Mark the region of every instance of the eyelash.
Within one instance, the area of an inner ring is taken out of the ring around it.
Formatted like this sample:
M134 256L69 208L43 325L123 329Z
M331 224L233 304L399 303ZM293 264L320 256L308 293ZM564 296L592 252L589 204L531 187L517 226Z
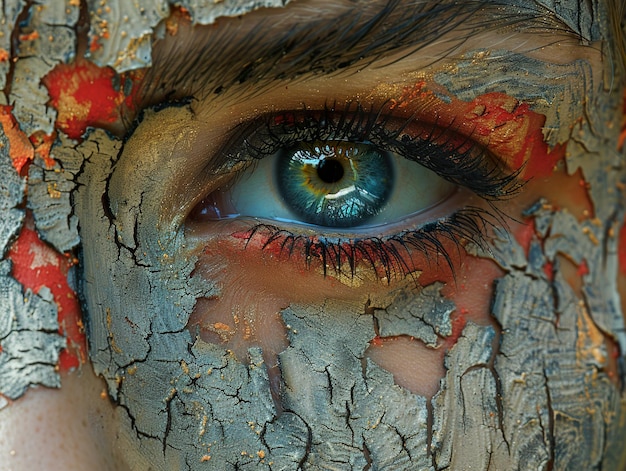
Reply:
M257 224L247 231L233 235L246 240L246 247L258 237L263 241L260 246L261 250L272 252L279 256L286 255L289 259L294 253L301 252L308 269L314 260L320 260L324 277L328 276L330 267L334 275L347 276L354 279L357 275L357 263L364 260L379 278L383 278L390 282L396 277L405 277L413 272L405 257L412 257L412 250L420 250L430 264L429 253L436 253L445 260L447 268L454 274L453 259L441 239L446 238L459 248L462 242L470 240L480 247L485 249L485 240L483 235L487 226L493 226L493 215L484 209L477 207L466 207L447 217L425 224L417 229L403 231L393 236L346 239L299 235L273 225L265 224ZM441 267L437 258L437 268Z
M423 125L414 117L402 120L393 117L389 105L366 108L359 103L350 103L344 108L338 111L335 104L316 110L289 111L262 117L241 125L224 147L226 151L217 156L211 164L219 173L231 171L240 161L252 166L255 161L272 155L280 149L300 141L330 141L367 142L422 165L454 184L465 187L488 202L493 212L474 206L464 207L450 215L397 234L383 237L342 238L297 234L274 225L262 223L233 236L246 240L246 247L257 245L264 251L269 251L291 258L294 254L301 253L309 269L313 260L320 260L324 276L328 275L329 266L336 275L357 277L357 263L362 260L379 276L391 281L394 275L403 277L411 273L412 251L417 250L430 261L429 253L441 256L454 276L453 258L445 246L445 241L450 241L459 249L464 241L471 241L484 248L486 230L505 218L494 202L511 198L524 186L518 178L523 168L511 171L486 149L454 131L452 126ZM421 132L411 136L409 128L418 126Z

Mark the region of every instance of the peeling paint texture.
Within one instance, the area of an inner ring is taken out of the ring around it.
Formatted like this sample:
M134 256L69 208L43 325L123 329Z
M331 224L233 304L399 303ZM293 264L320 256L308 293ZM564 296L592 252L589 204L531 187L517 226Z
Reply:
M50 135L54 129L55 110L46 106L49 96L47 90L41 83L42 78L57 64L69 62L74 57L76 37L73 29L78 19L79 10L77 6L73 6L71 0L65 2L57 1L31 5L28 12L28 21L20 27L19 42L17 53L18 60L14 64L14 78L10 85L9 103L14 104L14 115L20 124L21 130L29 136L38 130Z
M151 47L153 31L160 22L169 16L171 7L183 7L195 24L212 24L217 18L225 16L237 16L262 7L276 7L285 5L288 0L231 0L212 2L193 0L181 0L168 2L164 0L139 1L135 0L114 0L102 5L100 0L88 0L91 18L90 29L90 46L88 57L99 66L111 66L119 73L151 65Z
M435 348L440 337L449 337L452 333L452 328L450 316L456 309L454 303L440 294L443 283L435 283L426 287L422 291L402 289L395 293L390 293L388 299L388 308L375 308L374 316L378 322L379 336L384 337L406 335L422 340L426 346ZM376 300L379 304L384 301Z
M210 265L205 276L196 276L201 258L237 257L211 241L194 239L186 225L189 209L171 194L203 196L217 171L205 168L208 153L220 144L197 139L213 122L199 111L202 99L146 110L129 137L83 126L73 140L54 127L56 115L41 79L57 65L74 60L80 9L84 9L87 60L120 73L150 66L153 40L167 33L164 21L174 11L200 25L260 8L284 6L285 0L208 1L192 0L55 0L47 2L3 2L0 33L0 84L5 85L6 116L14 115L28 151L27 166L16 168L8 138L0 133L0 248L5 256L27 220L44 242L77 263L77 290L83 302L90 361L96 374L104 380L118 423L114 445L125 451L126 466L134 470L433 470L466 470L543 469L625 470L626 402L620 388L626 378L622 365L626 348L626 333L617 284L618 233L624 221L624 152L618 151L617 134L623 115L621 90L607 86L612 64L599 73L585 60L549 65L507 50L466 50L452 68L441 67L432 80L452 97L467 101L494 91L516 97L547 118L541 131L550 150L563 147L565 179L581 171L593 214L580 218L539 194L518 205L523 221L509 221L499 212L476 247L468 230L449 264L486 264L498 275L485 275L491 306L480 323L464 317L459 286L436 281L421 287L417 268L403 285L337 300L324 293L310 302L291 300L270 308L278 325L285 326L288 346L275 353L276 365L267 365L267 352L257 345L247 349L247 362L222 346L201 340L187 323L199 299L221 300L227 288ZM49 287L27 290L12 276L12 261L0 260L0 408L32 386L60 387L59 357L68 340L59 333L58 305ZM444 365L433 399L411 392L368 355L376 340L398 337L439 357ZM597 19L606 16L601 3L538 0L523 5L524 11L555 10L556 22L570 27L587 44L610 36ZM210 105L224 103L242 120L247 102L227 98L243 81L220 94L211 92ZM518 241L506 225L528 226L528 243ZM29 145L43 134L52 146L48 155ZM424 278L441 280L433 262ZM575 285L567 275L581 266ZM218 242L240 243L222 233ZM304 73L293 87L307 85ZM615 372L607 370L608 359L615 360ZM2 60L4 50L19 60ZM440 259L438 249L424 258ZM459 202L460 191L446 200ZM423 246L443 249L443 242Z
M0 356L0 394L11 399L18 399L30 386L37 385L52 387L60 387L60 379L57 369L60 351L65 347L65 339L58 333L57 310L50 292L47 288L42 288L37 295L28 290L24 293L20 284L10 277L10 262L5 260L0 262L0 305L2 309L0 316L0 344L2 348Z
M51 151L51 156L54 160L54 164L49 166L40 158L36 158L29 168L28 189L29 195L27 206L32 211L37 229L41 238L52 245L60 252L66 252L78 247L80 240L77 227L78 221L73 209L71 200L73 190L77 188L76 178L81 171L84 162L83 155L73 147L73 143L68 139L62 136L60 141L55 144Z
M12 33L19 14L24 7L24 0L8 0L3 2L3 7L0 13L0 54L5 56L4 60L0 60L0 89L6 91L7 75L11 66L10 58ZM7 103L5 93L2 97L2 105Z
M0 223L0 250L4 256L9 248L9 243L14 240L21 228L24 217L24 211L18 208L24 199L25 181L17 175L14 169L9 155L10 145L9 141L4 133L0 133L0 171L3 177L0 181L0 209L2 216Z
M3 259L0 264L0 396L12 399L19 398L31 385L42 385L52 387L60 387L60 379L56 367L61 349L65 346L64 338L58 334L57 309L49 290L45 288L34 294L29 290L25 291L11 276L11 262ZM10 143L4 134L0 134L0 171L4 177L0 180L0 209L2 213L2 220L0 224L0 247L5 255L10 243L14 241L23 223L24 211L17 208L23 200L25 183L16 173L9 157Z
M221 286L191 275L198 262L177 219L163 216L168 192L168 175L184 171L181 158L194 140L194 114L191 106L147 112L131 138L123 142L100 130L93 130L80 145L64 140L54 150L60 166L47 169L37 162L31 169L34 214L46 237L58 247L72 240L77 226L84 243L81 288L89 314L88 333L94 370L106 380L110 397L117 402L124 444L137 452L128 458L131 469L202 469L206 466L226 470L259 469L468 469L501 470L521 462L528 469L620 469L623 441L626 404L604 368L608 354L605 335L626 351L626 339L619 301L603 295L607 290L616 293L616 241L608 229L623 220L624 204L616 189L621 178L622 161L612 137L602 132L608 122L620 122L618 99L593 80L597 76L586 61L546 66L531 58L503 51L479 52L470 52L457 66L435 76L436 81L460 99L469 100L487 92L500 92L523 97L533 110L547 116L543 134L550 147L567 144L567 173L582 167L598 219L579 220L545 200L527 209L525 216L534 229L528 248L519 244L506 230L493 228L482 247L468 247L468 252L497 262L503 273L495 282L489 325L468 322L455 345L442 353L447 371L432 401L395 384L393 375L367 358L366 351L375 337L410 336L434 350L451 333L456 304L442 296L443 283L389 293L371 304L328 299L318 304L293 303L279 312L288 334L288 347L277 354L277 378L274 386L260 347L248 349L248 362L240 362L231 351L193 338L185 326L198 298L221 295ZM144 2L140 12L133 3L109 2L108 9L92 4L91 55L93 61L122 71L149 64L149 33L168 13L168 4ZM558 17L591 41L600 34L586 9L579 18L565 4L534 3L555 8ZM71 218L45 221L45 193L52 182L63 196L58 203ZM560 256L588 267L578 292L567 282ZM189 3L179 3L197 23L214 21L220 10ZM590 111L574 126L564 126L564 119L580 109ZM244 11L260 5L238 3Z

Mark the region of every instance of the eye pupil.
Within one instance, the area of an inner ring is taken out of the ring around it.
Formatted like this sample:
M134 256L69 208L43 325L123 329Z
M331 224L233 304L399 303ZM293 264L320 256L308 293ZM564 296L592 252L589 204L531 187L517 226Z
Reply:
M344 167L338 160L334 159L323 159L318 165L317 170L317 174L320 179L325 183L334 183L338 182L343 178L344 174Z

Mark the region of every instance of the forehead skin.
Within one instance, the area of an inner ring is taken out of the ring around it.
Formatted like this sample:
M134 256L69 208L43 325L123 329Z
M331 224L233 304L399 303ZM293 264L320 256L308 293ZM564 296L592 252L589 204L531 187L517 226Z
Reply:
M298 63L284 48L290 35L276 35L265 46L268 59L246 68L257 49L246 58L246 43L232 42L234 62L217 57L210 47L231 34L237 39L259 37L266 18L277 18L270 10L222 22L199 37L182 24L178 35L156 43L154 60L140 98L147 104L193 94L199 99L186 108L143 118L173 132L149 153L139 139L153 136L142 123L127 145L98 130L78 145L61 135L54 148L52 167L37 159L30 169L29 208L34 214L37 229L57 250L68 251L77 245L78 221L83 242L83 287L90 318L90 353L96 372L106 378L109 395L121 405L114 410L123 429L119 447L130 450L124 460L134 469L171 468L205 469L207 462L222 469L294 467L324 468L332 457L341 467L392 466L409 469L436 466L500 469L511 461L532 459L538 467L571 462L610 466L619 460L621 398L595 353L607 354L593 336L600 331L624 348L619 298L615 287L617 239L609 233L618 231L624 216L617 189L623 174L617 146L622 88L607 86L611 67L590 48L581 48L578 36L589 42L608 38L590 12L561 8L534 28L559 28L558 39L528 33L529 23L515 24L503 9L501 29L470 23L472 30L440 36L421 33L395 45L376 39L377 30L348 56L334 57L332 47ZM171 151L186 140L216 147L224 132L261 110L298 108L305 95L310 106L322 106L330 89L335 100L389 93L380 82L401 88L417 78L415 69L427 70L425 77L455 98L468 101L487 92L506 93L527 102L547 119L544 135L551 148L567 143L567 171L572 174L582 167L597 220L578 220L556 206L538 205L526 214L537 228L528 245L505 236L479 255L496 262L504 271L493 294L493 312L498 326L469 324L445 358L446 375L433 401L397 386L388 372L363 356L373 333L370 319L363 315L363 303L326 300L322 303L292 304L280 314L291 327L288 350L280 354L286 391L282 400L289 413L278 414L271 396L261 350L250 349L250 364L243 364L215 345L192 341L184 327L197 298L219 295L219 286L189 275L198 266L180 225L190 200L201 194L202 183L178 168ZM124 2L93 12L88 48L94 62L124 71L145 65L150 55L148 36L169 11L149 7L140 15ZM8 266L1 272L18 316L37 318L24 344L47 346L46 359L25 356L26 364L39 365L28 379L4 395L17 399L30 384L59 385L54 366L62 347L48 289L24 297ZM43 76L54 64L36 62L43 57L67 60L67 54L44 56L44 46L32 40L32 60L8 73L8 95L17 103L14 113L26 136L50 132L54 117L45 108L46 90L28 99L19 79L33 71ZM587 266L581 293L572 290L557 266L551 280L541 268L556 261L558 253ZM22 225L23 213L18 208L24 184L9 180L7 246ZM286 30L322 7L320 3L296 2L280 13ZM231 11L216 13L208 6L185 5L193 22L204 23L224 14L240 14L247 5L223 2ZM197 40L201 52L201 72L194 76L174 56ZM354 17L353 3L333 2L322 9L316 25L337 17ZM69 16L61 27L48 6L29 20L38 27L73 28L78 16ZM315 44L315 32L303 27L294 58ZM53 208L44 202L52 181L59 186L61 204ZM381 5L370 1L361 10L365 22ZM194 123L184 130L175 121L191 112ZM498 51L487 64L478 60L486 47ZM132 28L111 20L128 14ZM534 3L527 8L545 13L546 4ZM3 351L16 342L1 335ZM608 13L594 3L594 16ZM373 55L363 61L360 46ZM10 333L24 330L17 325L4 329ZM11 136L5 149L18 148ZM583 90L586 103L573 100ZM400 22L400 7L390 17ZM332 317L334 330L326 330Z

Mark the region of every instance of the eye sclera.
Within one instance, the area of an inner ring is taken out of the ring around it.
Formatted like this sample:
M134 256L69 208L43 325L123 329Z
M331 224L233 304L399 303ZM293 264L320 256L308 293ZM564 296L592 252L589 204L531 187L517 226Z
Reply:
M423 212L441 203L455 191L456 185L449 183L421 165L388 152L381 151L366 143L359 144L342 141L330 141L323 143L303 144L258 161L230 184L211 193L196 206L190 215L192 220L209 222L245 216L312 228L324 232L338 230L351 232L392 224ZM345 172L352 174L343 178L343 167L338 174L340 184L349 189L348 196L358 194L348 199L336 198L344 189L337 191L336 182L326 182L320 177L314 182L309 167L317 163L318 174L322 165L328 161L347 167ZM360 197L368 212L353 215L355 202ZM332 215L333 211L352 211L347 216L342 212ZM294 198L299 202L304 201L303 206L294 206ZM316 213L308 213L311 206L315 206ZM287 195L282 187L287 179ZM366 174L361 179L359 172Z
M220 218L210 218L205 215L198 215L199 211L206 206L205 200L198 204L187 218L186 229L191 237L205 238L208 230L214 236L218 237L235 233L242 233L260 226L274 228L278 231L284 231L298 237L309 237L313 238L322 237L329 240L360 240L374 238L382 240L393 237L405 232L417 231L426 226L438 224L448 219L460 210L469 208L472 213L477 214L481 213L486 218L491 216L483 207L486 202L465 188L456 186L454 190L436 204L392 221L347 228L336 228L320 226L287 219L270 219L252 216L244 216L236 213Z

